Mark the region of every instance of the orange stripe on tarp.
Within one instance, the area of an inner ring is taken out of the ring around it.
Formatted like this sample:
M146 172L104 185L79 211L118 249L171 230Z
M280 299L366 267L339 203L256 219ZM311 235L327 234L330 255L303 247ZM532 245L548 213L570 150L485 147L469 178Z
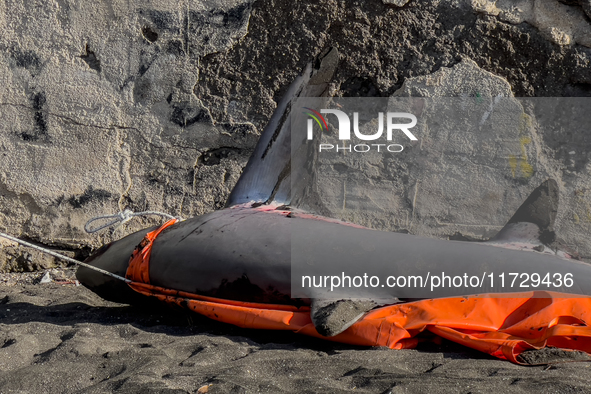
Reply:
M499 358L518 363L517 356L525 350L542 348L548 346L591 352L591 328L586 323L591 320L591 298L587 297L551 292L538 293L528 292L501 295L440 298L392 305L374 309L342 333L330 338L319 335L311 320L309 307L298 308L293 306L250 303L213 298L159 287L149 284L149 255L153 241L162 230L174 223L168 222L162 227L148 234L146 244L134 253L126 276L135 282L129 284L132 289L147 296L154 296L163 301L185 307L212 319L245 328L287 330L342 343L367 346L383 346L395 349L412 348L418 344L417 334L427 330L441 337L484 352Z

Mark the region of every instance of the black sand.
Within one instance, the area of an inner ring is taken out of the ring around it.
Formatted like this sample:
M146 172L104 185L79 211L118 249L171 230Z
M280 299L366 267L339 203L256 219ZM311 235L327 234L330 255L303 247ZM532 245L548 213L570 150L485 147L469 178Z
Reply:
M336 392L387 393L530 393L590 392L591 363L572 361L589 358L582 354L574 355L555 350L525 356L527 360L551 364L526 367L512 364L446 341L439 345L427 341L414 350L393 350L382 348L360 348L309 338L292 333L248 330L212 321L190 312L152 303L142 307L122 305L104 301L82 286L55 283L33 284L19 279L16 284L6 281L0 287L0 393L186 393L207 392L211 393L292 392L299 393Z

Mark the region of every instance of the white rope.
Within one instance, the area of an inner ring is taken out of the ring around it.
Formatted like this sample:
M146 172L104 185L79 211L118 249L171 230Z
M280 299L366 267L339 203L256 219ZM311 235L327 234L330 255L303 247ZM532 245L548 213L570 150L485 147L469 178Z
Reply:
M86 232L90 233L94 233L103 229L119 223L119 226L137 216L152 215L162 216L171 219L181 219L165 213L154 211L147 211L135 213L129 209L125 209L124 211L117 214L100 216L90 219L84 226ZM23 245L58 258L87 268L96 271L127 283L131 283L132 281L121 276L77 260L31 243L22 240L4 233L0 232L0 236ZM91 228L90 224L98 220L102 220L105 219L115 219L97 228Z
M129 209L125 209L124 211L117 214L111 215L104 215L96 217L91 219L85 224L84 228L87 233L94 233L111 226L118 224L117 228L133 218L137 216L156 215L168 218L169 219L181 219L165 213L154 211L147 211L139 212L135 213ZM106 219L115 219L103 225L95 228L91 228L90 225L94 222Z
M16 238L1 232L0 233L0 237L2 237L42 252L64 260L87 268L96 271L127 283L131 283L132 281L123 277L102 269L79 261L64 255L57 253L53 251Z

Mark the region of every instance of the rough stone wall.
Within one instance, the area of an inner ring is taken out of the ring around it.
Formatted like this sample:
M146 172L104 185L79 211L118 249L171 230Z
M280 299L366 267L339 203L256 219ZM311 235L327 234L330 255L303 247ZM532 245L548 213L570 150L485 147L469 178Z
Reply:
M388 1L287 0L119 1L62 0L53 2L19 0L0 3L0 150L0 229L82 255L98 245L156 221L138 220L116 230L89 237L82 226L91 217L129 207L136 211L157 210L188 217L221 207L283 92L308 61L328 46L338 47L341 57L333 88L335 96L389 96L418 89L427 77L468 61L474 75L486 72L516 96L591 96L591 43L588 1L526 0L517 2L480 0ZM534 167L542 169L525 182L518 177L505 183L517 191L505 199L491 199L489 212L481 214L472 212L468 222L459 209L449 216L456 224L477 222L499 226L546 174L559 178L566 205L559 214L558 230L564 229L565 242L587 257L591 256L591 245L584 241L590 229L589 138L581 132L560 131L534 136L537 154L531 155ZM458 231L468 237L483 238L491 232L485 228L433 226L433 215L415 215L412 224L395 229L446 237ZM22 252L6 246L0 265L33 269L31 263L21 264ZM415 194L416 183L400 184L402 198ZM490 212L499 213L492 224ZM570 145L578 147L572 156Z
M90 237L83 230L84 223L93 216L114 213L128 206L135 211L158 210L186 217L219 208L238 177L257 139L257 133L253 125L246 122L214 123L208 109L192 91L199 77L199 62L202 57L231 48L247 31L251 9L250 1L211 2L130 2L124 1L4 2L0 14L0 27L4 33L0 39L0 117L2 121L0 136L0 205L0 222L3 230L62 248L95 247L112 238L112 234ZM124 232L147 225L139 221L126 228Z

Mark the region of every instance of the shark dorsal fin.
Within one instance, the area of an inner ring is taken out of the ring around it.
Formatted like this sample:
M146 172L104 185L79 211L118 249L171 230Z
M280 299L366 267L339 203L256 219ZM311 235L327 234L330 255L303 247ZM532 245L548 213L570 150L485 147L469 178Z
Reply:
M499 243L504 243L520 241L525 242L549 245L555 240L554 223L558 207L559 195L557 182L552 179L548 179L535 189L515 213L501 231L490 240L490 242Z
M337 48L328 48L317 57L314 66L311 62L299 77L291 84L262 134L256 147L240 178L229 196L226 207L250 202L267 203L274 201L281 204L291 204L293 197L299 198L307 184L298 179L305 177L307 168L303 168L304 164L314 162L309 159L310 153L315 154L314 144L307 144L304 138L300 144L292 144L291 126L292 106L292 100L301 97L318 97L327 98L329 91L329 84L338 64L339 55Z

